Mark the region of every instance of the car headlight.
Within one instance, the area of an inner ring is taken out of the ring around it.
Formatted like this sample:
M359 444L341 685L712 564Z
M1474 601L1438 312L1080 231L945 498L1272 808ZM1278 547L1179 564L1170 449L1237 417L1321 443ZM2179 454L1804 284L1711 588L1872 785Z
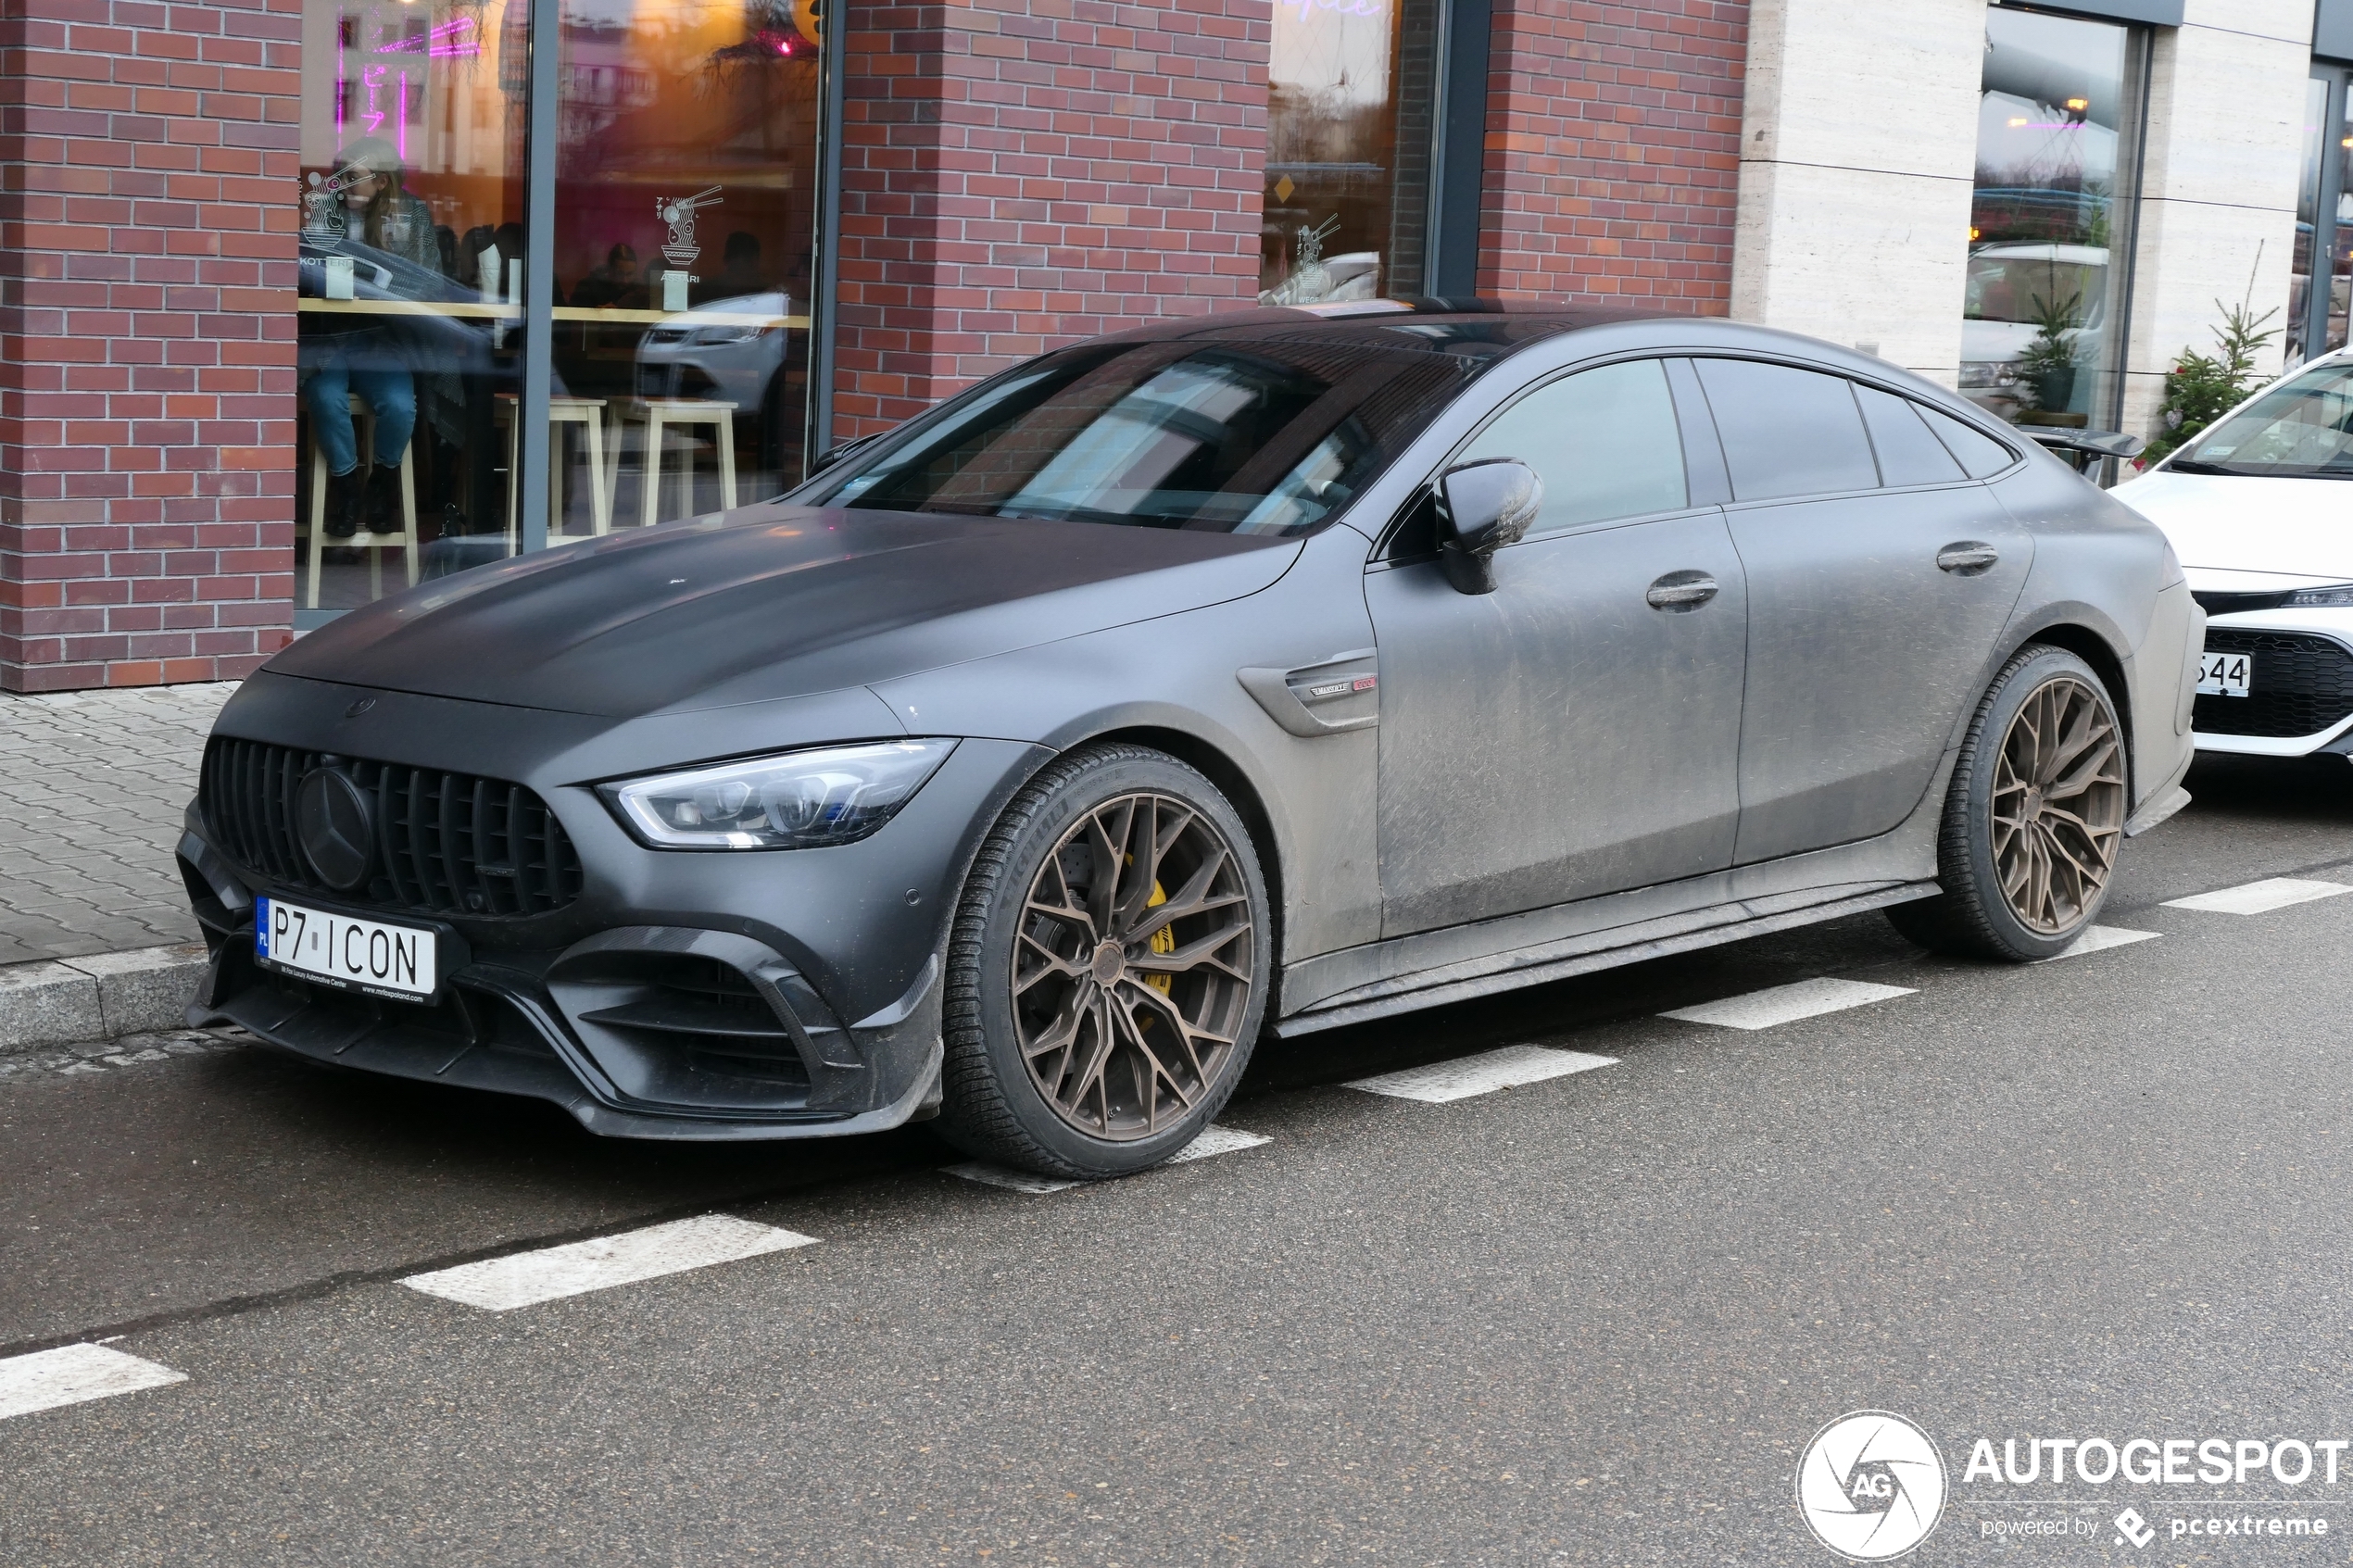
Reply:
M701 345L718 345L759 339L766 333L766 327L749 325L722 325L698 328L694 333L693 342Z
M2280 608L2353 608L2353 583L2327 587L2296 591L2290 596Z
M2017 381L2016 366L2011 361L1964 361L1960 366L1959 385L1964 388L1986 389L2014 385Z
M600 786L600 791L638 837L654 847L707 849L783 849L850 844L877 831L915 794L954 749L955 740L935 738L817 748L719 764Z

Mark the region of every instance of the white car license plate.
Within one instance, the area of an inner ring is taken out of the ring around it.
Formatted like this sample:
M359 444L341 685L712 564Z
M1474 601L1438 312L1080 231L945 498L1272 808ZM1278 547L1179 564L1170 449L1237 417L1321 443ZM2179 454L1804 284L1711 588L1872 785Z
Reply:
M2201 656L2196 689L2197 694L2244 697L2250 696L2252 656L2248 654L2208 651Z
M438 985L434 932L365 920L313 909L275 898L256 899L256 957L281 969L374 995L418 1001L433 996Z

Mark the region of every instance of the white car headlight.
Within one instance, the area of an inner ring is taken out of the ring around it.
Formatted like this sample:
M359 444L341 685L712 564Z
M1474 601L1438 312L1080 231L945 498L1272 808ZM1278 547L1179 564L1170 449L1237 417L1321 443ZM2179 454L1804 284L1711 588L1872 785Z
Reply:
M600 791L639 838L654 847L705 849L775 849L823 847L851 843L876 832L919 790L956 746L954 739L933 738L817 748L719 764L600 786Z
M2353 608L2353 583L2327 587L2296 591L2290 596L2280 608Z

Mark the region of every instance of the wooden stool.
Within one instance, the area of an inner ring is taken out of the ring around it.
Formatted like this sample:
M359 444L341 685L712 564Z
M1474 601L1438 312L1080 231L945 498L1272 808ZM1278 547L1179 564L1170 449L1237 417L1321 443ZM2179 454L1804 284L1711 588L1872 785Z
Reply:
M420 549L412 457L414 438L403 451L398 466L403 529L397 535L366 532L335 543L341 546L368 549L371 598L382 597L381 551L395 548L404 549L409 587L419 581ZM321 570L327 537L323 526L329 479L323 450L312 433L312 449L308 608L320 608ZM375 413L356 394L347 399L351 413L365 422L359 470L364 477L372 474L376 421Z
M551 543L561 534L563 515L562 484L564 426L579 425L584 433L586 450L593 535L600 537L609 533L611 523L611 495L604 449L604 399L552 395L549 401L548 426L550 451L548 491L548 535ZM510 555L521 553L519 513L522 434L516 394L499 393L496 417L509 428L508 542Z
M652 526L657 521L664 450L670 429L711 428L721 483L722 510L732 510L738 505L732 431L735 403L692 399L661 398L628 401L620 409L609 447L612 476L608 488L617 495L623 421L642 421L646 427L640 503L640 526ZM694 459L689 446L680 466L684 515L694 514Z

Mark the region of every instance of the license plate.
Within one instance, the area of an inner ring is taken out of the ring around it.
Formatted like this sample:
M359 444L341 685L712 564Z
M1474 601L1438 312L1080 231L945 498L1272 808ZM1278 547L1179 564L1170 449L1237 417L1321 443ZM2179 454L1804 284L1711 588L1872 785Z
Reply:
M269 965L352 990L405 1000L424 1000L435 993L438 982L434 932L351 917L268 897L256 899L256 957Z
M2196 689L2197 694L2244 697L2250 696L2252 658L2249 654L2208 651L2201 656Z

